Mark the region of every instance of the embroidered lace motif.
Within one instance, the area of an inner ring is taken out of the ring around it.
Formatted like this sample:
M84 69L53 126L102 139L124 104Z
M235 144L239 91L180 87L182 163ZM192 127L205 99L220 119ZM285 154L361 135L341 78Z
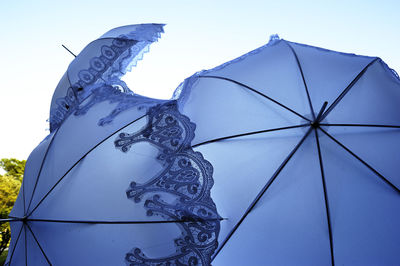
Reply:
M101 118L98 122L98 126L103 126L112 122L116 116L117 116L122 112L133 107L137 107L139 110L143 108L147 108L151 106L155 105L156 101L160 103L160 100L156 100L137 95L124 93L124 92L114 86L107 85L103 85L96 88L92 90L92 94L88 98L88 99L74 109L74 115L77 116L85 115L93 106L101 102L107 101L110 103L118 103L116 107L105 117Z
M139 132L134 134L120 133L114 145L123 152L128 152L134 144L141 142L148 142L158 148L159 152L157 159L163 166L163 170L149 181L143 184L132 182L127 192L127 197L137 203L143 202L148 216L158 215L170 221L183 221L176 223L183 235L175 240L176 252L170 256L161 258L149 258L138 247L126 254L125 261L129 265L210 265L211 257L218 245L217 240L220 229L220 218L217 212L216 207L210 195L210 191L213 185L213 167L208 161L204 159L201 153L193 151L190 144L194 137L195 124L177 110L176 101L169 101L151 108L148 113L148 124ZM164 201L162 195L166 193L177 198L174 204Z
M78 80L68 88L66 96L60 98L56 100L57 106L51 110L49 119L50 123L50 132L52 132L61 125L65 118L71 114L73 109L77 106L92 93L92 88L100 84L113 85L117 84L123 87L125 92L132 94L124 82L120 79L127 71L131 71L132 67L136 66L137 62L143 58L143 54L149 50L149 45L158 39L163 31L163 25L157 24L143 24L136 27L135 31L124 34L119 36L113 40L111 45L103 45L98 53L100 56L94 57L90 60L90 67L87 69L83 69L78 72Z

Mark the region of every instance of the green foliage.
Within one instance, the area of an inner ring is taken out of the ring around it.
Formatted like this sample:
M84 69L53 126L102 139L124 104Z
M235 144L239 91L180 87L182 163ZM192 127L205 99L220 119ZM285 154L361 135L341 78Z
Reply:
M18 194L21 185L21 181L12 176L6 175L2 175L4 176L0 176L0 215L3 219L3 216L7 217L13 206Z
M0 167L7 172L5 175L13 176L21 181L24 173L25 163L26 165L26 160L20 160L13 158L4 158L0 160Z
M6 251L4 252L2 252L0 256L0 265L4 265L5 261L7 257L7 253L9 252Z
M3 175L0 175L0 219L7 219L10 212L11 211L16 200L20 189L23 175L26 161L24 160L21 161L14 158L8 159L0 159L0 167L7 172ZM4 249L8 246L11 235L10 232L10 228L8 223L2 223L0 226L0 255L3 253Z

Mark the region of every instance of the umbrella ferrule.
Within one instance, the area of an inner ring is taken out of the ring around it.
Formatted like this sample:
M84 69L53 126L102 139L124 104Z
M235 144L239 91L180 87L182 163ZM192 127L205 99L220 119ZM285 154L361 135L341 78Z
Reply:
M318 128L319 126L319 121L314 121L310 123L310 126L313 128Z

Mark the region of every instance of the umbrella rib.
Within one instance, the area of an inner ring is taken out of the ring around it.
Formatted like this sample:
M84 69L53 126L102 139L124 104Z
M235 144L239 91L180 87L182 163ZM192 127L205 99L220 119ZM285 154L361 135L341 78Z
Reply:
M15 222L20 221L23 219L11 217L7 219L0 219L0 223L11 222Z
M35 241L45 258L49 265L53 265L50 261L43 249L35 235L32 230L28 224L27 222L26 225L29 230Z
M388 125L370 124L337 124L333 124L321 123L318 125L325 126L341 126L345 127L349 126L360 127L376 127L393 128L400 128L400 126L398 125Z
M379 58L375 58L375 59L371 61L368 65L365 66L362 70L351 82L342 92L334 101L328 108L322 116L321 119L322 120L330 113L341 100L349 91L363 75L372 64L376 62Z
M330 249L331 257L331 261L332 265L335 265L334 258L334 251L333 242L332 229L330 216L330 212L328 196L326 185L324 170L322 158L321 149L317 129L315 129L315 134L318 151L319 162L320 166L322 180L324 196L325 208L326 210L327 222L329 233Z
M27 211L23 213L26 214L28 211L31 205L33 198L34 197L38 182L44 165L46 159L51 146L52 146L54 140L59 130L59 128L58 127L56 131L53 136L53 137L50 142L47 148L39 169L37 177L35 181L35 183L32 194L30 200L30 201L26 210Z
M38 203L30 212L27 216L28 217L34 212L47 197L54 189L64 178L76 165L92 151L104 142L121 130L129 126L130 125L146 116L148 114L145 114L134 120L122 127L118 129L105 138L100 142L94 146L88 151L76 162L71 166L68 170L53 186Z
M313 106L311 100L307 84L306 83L303 71L299 60L297 54L292 46L286 41L285 42L289 47L293 54L296 60L297 64L298 67L301 74L302 79L306 92L309 104L310 110L314 121L315 119L315 115Z
M343 144L340 142L327 132L324 129L320 128L321 131L336 143L344 149L359 161L372 171L386 183L389 185L398 192L400 193L400 190L393 184L381 174L370 165L358 156Z
M32 218L34 219L27 219L27 221L32 222L44 222L59 223L63 223L84 224L156 224L177 223L181 223L199 221L199 222L206 221L218 221L227 220L226 218L204 219L192 219L174 220L156 221L158 220L150 221L101 221L79 220L64 220L42 219L38 219Z
M217 138L202 142L191 146L193 148L206 144L207 144L224 140L229 139L245 136L251 135L260 134L268 132L284 130L289 129L297 128L302 127L309 126L309 124L302 124L298 125L285 127L276 128L264 130L249 132L240 134L232 135L224 137Z
M23 226L24 230L25 240L25 264L26 266L28 265L27 260L27 241L26 230L26 226Z
M23 211L24 215L26 213L25 198L25 182L22 182L22 186L21 190L22 189L23 201L23 205L24 213Z
M282 107L296 115L306 120L311 122L312 121L303 116L292 109L279 102L268 96L255 89L254 89L247 85L232 79L224 77L218 76L208 75L210 76L198 76L198 78L212 78L224 80L234 83L247 89L261 96L262 96L276 104Z
M215 258L220 252L238 228L242 223L247 216L252 210L262 197L286 165L293 156L298 149L310 133L312 129L312 127L310 127L306 133L299 142L289 154L281 164L259 193L236 225L234 227L222 243L221 245L213 256L212 260L216 259Z
M14 253L17 245L20 238L21 232L22 234L23 225L21 225L21 228L17 237L17 239L14 246L10 257L9 264L11 264Z

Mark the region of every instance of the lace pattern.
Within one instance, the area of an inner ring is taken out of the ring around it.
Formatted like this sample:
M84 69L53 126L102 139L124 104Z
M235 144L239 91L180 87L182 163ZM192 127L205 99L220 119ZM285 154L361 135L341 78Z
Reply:
M92 88L99 84L113 85L115 84L119 85L124 84L123 89L128 93L132 93L120 78L125 75L127 71L131 71L132 67L136 66L137 62L143 58L143 54L149 51L149 45L158 39L163 31L163 25L157 24L143 24L137 26L134 31L123 34L112 40L112 45L103 45L98 52L99 56L93 57L90 61L90 67L87 69L83 69L78 72L78 78L67 90L67 95L56 100L56 106L50 112L50 132L52 132L61 125L61 124L71 112L77 106L92 93Z
M193 85L197 80L199 75L206 75L214 71L220 70L232 64L243 60L249 56L254 55L259 53L267 47L272 46L280 42L281 40L277 34L271 35L268 43L260 47L241 56L225 63L214 68L207 70L203 70L195 73L195 74L188 78L182 83L178 86L173 95L173 99L179 99L179 103L184 103L186 99L188 94L190 94L190 90Z
M176 253L168 257L158 258L149 258L137 247L126 254L125 261L129 265L210 265L211 257L218 245L217 240L220 228L220 218L217 212L216 207L210 195L210 191L213 185L213 167L208 161L204 159L201 153L193 151L190 144L194 137L195 124L189 121L187 117L179 113L177 109L176 101L169 101L151 108L148 112L148 124L139 132L134 134L120 133L114 145L123 152L128 152L134 144L141 142L148 142L155 146L159 151L157 159L163 166L163 170L149 181L143 184L132 182L127 191L127 197L137 204L142 202L148 216L160 216L170 221L181 221L176 223L183 235L175 240ZM166 193L176 198L174 203L168 203L160 196Z
M110 123L122 112L128 109L135 107L139 109L147 108L155 104L156 100L155 100L137 95L129 94L123 92L119 89L114 86L104 85L96 88L92 90L92 94L88 98L88 99L74 109L74 116L80 116L85 115L92 107L101 102L118 103L116 107L105 117L101 118L98 122L98 126L103 126ZM159 102L160 100L156 101Z

